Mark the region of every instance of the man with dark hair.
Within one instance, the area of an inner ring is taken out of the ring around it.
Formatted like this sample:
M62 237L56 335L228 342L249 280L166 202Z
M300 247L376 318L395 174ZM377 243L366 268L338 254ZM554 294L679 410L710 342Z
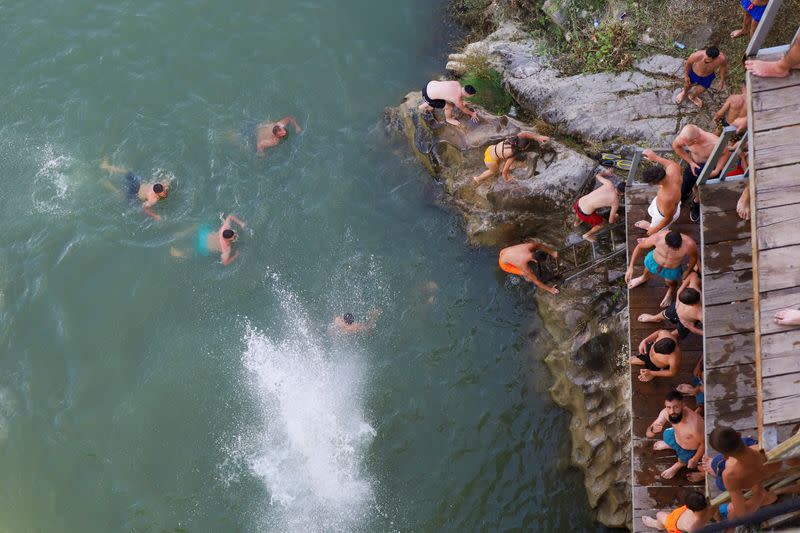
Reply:
M630 290L647 282L651 274L658 275L664 279L668 290L660 305L662 308L668 306L672 301L673 293L678 287L678 281L686 278L698 262L698 249L694 240L690 237L673 230L669 231L663 230L657 234L641 239L632 253L629 265L624 278ZM634 266L642 252L653 248L645 257L643 274L637 278L633 279L633 272ZM684 271L683 262L688 256L688 265Z
M655 519L648 516L642 516L642 521L645 526L658 530L665 530L669 533L678 532L690 532L695 531L705 525L714 517L716 509L710 505L706 497L703 493L694 490L688 492L684 499L684 505L669 513L663 512L658 512Z
M422 111L434 111L434 109L444 109L446 122L456 126L460 126L460 122L452 117L453 108L456 107L464 113L471 116L471 121L476 124L479 120L477 113L466 106L463 99L476 95L476 89L469 85L462 87L459 81L438 81L434 80L429 82L422 90L422 95L424 102L418 107Z
M704 166L710 157L716 144L719 140L719 137L692 124L685 126L674 140L672 144L673 151L687 164L684 170L681 188L681 202L687 201L695 190L695 185ZM728 159L730 154L729 148L725 147L714 169L710 172L709 177L713 178L718 177ZM695 195L690 210L690 219L694 222L699 222L700 208Z
M699 108L703 105L700 96L705 90L710 88L716 76L716 71L719 70L720 76L718 88L720 91L724 88L727 75L727 63L726 56L713 46L709 46L704 50L700 50L690 55L685 64L685 78L683 90L676 96L676 101L679 105L687 98Z
M367 322L356 322L353 314L348 312L334 318L333 326L338 331L342 333L356 333L365 331L374 328L378 318L379 318L382 313L382 309L374 309L370 311Z
M644 158L655 163L660 166L653 166L645 170L643 177L645 182L649 184L654 184L658 186L656 197L652 201L648 209L651 221L642 220L635 223L636 227L646 230L648 237L670 226L680 215L681 188L682 182L680 165L672 160L658 156L654 151L647 149L642 154Z
M664 430L663 440L657 441L652 448L657 451L669 449L673 449L677 455L677 462L661 473L661 477L665 479L672 479L678 471L685 467L694 469L702 457L705 449L704 432L704 422L702 417L694 411L685 406L682 393L672 389L666 396L663 409L653 423L647 428L646 433L647 438L653 438L663 430L665 424L669 422L673 427Z
M608 179L614 173L609 168L595 175L600 185L590 193L579 198L573 206L576 216L574 227L578 226L582 221L589 224L593 227L581 237L593 243L596 239L593 235L606 226L606 220L595 211L607 207L611 209L608 222L612 224L617 223L620 204L619 197L624 196L625 186L624 181L615 186L612 181Z
M725 466L722 475L722 480L731 497L731 503L728 509L728 518L733 519L746 516L754 512L762 506L769 505L775 501L777 496L765 490L763 482L780 470L780 463L766 465L767 458L763 451L756 446L748 447L742 439L740 433L729 427L719 426L711 432L708 443L725 457ZM752 491L751 499L745 499L746 491Z
M662 329L656 331L641 341L638 348L640 353L629 358L630 365L646 367L639 371L639 381L648 382L657 377L674 377L678 374L682 352L677 343L677 333Z
M703 332L702 289L700 275L695 271L691 271L677 291L677 302L670 305L660 313L654 315L648 314L639 314L638 322L653 323L660 323L666 320L676 326L676 330L679 339L684 339L690 332L702 336Z
M302 130L293 116L287 116L277 121L260 123L257 127L256 144L258 156L263 157L267 148L273 147L280 143L288 134L287 125L292 124L296 133L299 134Z
M209 225L205 224L201 225L198 231L197 238L197 250L200 255L207 256L213 253L220 252L222 264L227 266L239 256L238 250L231 256L232 247L232 243L239 239L236 233L232 228L232 223L237 223L243 230L246 226L245 223L232 214L225 218L219 230L215 232ZM175 257L181 257L172 252Z
M166 199L169 193L170 183L169 179L154 183L144 182L142 178L125 168L111 165L106 157L100 164L100 168L110 173L121 174L125 174L126 186L126 195L129 200L134 200L138 199L142 202L143 210L147 215L157 220L161 221L161 216L151 210L152 207L161 200ZM119 189L106 179L105 186L111 190L119 194Z
M540 281L528 264L532 261L538 263L543 263L548 257L558 258L558 252L541 243L532 240L528 242L504 248L500 251L499 258L499 265L502 270L511 274L520 276L533 283L538 287L554 295L558 294L559 292L555 285L551 287Z

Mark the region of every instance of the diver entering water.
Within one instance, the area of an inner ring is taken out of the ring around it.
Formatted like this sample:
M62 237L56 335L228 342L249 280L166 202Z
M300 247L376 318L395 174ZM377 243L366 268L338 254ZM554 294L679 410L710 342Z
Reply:
M354 333L366 331L374 328L378 319L382 313L381 309L377 308L370 311L367 322L356 322L353 314L349 312L343 314L335 317L332 325L338 332L345 333Z

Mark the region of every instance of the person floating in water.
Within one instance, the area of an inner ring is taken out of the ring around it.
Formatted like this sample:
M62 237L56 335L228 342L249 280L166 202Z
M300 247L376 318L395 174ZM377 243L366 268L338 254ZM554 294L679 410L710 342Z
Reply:
M198 231L196 247L199 254L206 257L212 253L221 253L221 263L227 266L235 260L239 255L238 251L232 254L232 244L238 239L238 235L232 228L232 223L237 223L243 230L247 225L233 214L226 217L218 231L214 231L210 225L206 224L201 225Z
M510 171L515 161L524 158L523 153L529 150L537 147L541 144L545 144L551 141L549 137L523 131L512 137L504 140L499 143L487 147L484 153L484 162L487 168L483 173L473 178L476 183L480 185L483 181L497 174L500 169L501 162L503 162L502 175L506 182L511 181Z
M256 147L259 157L264 157L266 149L278 145L282 139L288 135L287 126L290 124L294 126L295 133L299 134L302 130L294 117L288 116L274 122L266 122L262 123L257 126L256 143Z
M124 174L126 182L126 195L129 200L133 200L137 199L143 202L143 210L149 216L157 220L161 220L161 216L151 210L152 207L161 200L166 199L168 196L170 185L169 179L152 183L143 181L141 177L123 167L114 166L109 163L106 157L100 164L100 168L110 173L119 174ZM105 185L111 190L119 193L119 189L106 179Z
M699 108L703 105L700 96L705 90L710 88L718 70L720 75L718 90L724 89L727 73L727 58L715 46L710 46L704 50L700 50L690 55L685 64L685 80L683 90L676 96L676 101L679 105L687 98Z
M343 314L335 317L332 325L338 332L345 333L355 333L373 329L378 319L382 313L382 309L374 309L370 311L367 322L356 322L353 314L349 312Z
M595 176L600 186L588 194L578 199L572 207L577 216L573 225L576 229L582 222L590 224L593 228L583 235L583 239L592 242L596 241L594 235L606 225L606 220L596 212L599 208L611 207L608 223L615 224L618 220L618 212L620 205L619 198L624 195L626 183L624 181L615 186L612 181L608 179L613 173L611 169L606 169Z
M535 284L539 288L555 295L560 293L554 284L551 288L540 280L529 266L529 262L542 263L547 260L548 256L557 259L559 253L539 242L534 241L505 248L500 251L499 258L499 265L502 270L508 273L520 276Z
M462 88L461 84L457 81L434 81L429 82L422 90L422 96L425 101L419 107L420 110L434 112L434 109L444 109L445 117L446 122L455 126L460 126L460 122L453 118L452 114L454 106L466 114L471 116L470 120L474 123L478 123L479 119L477 113L466 106L463 99L476 95L476 90L473 86L469 85Z

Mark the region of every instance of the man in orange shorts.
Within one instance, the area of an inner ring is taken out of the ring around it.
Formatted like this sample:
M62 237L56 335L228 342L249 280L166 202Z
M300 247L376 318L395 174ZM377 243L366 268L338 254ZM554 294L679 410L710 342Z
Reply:
M535 284L539 288L555 295L560 292L555 285L551 287L540 281L529 265L530 262L540 263L546 261L548 256L558 259L558 253L545 245L536 241L529 242L505 248L500 251L499 258L499 265L502 270L511 274L520 276Z
M687 493L684 500L685 504L669 513L663 512L658 512L655 519L648 516L642 516L642 522L648 527L661 531L665 530L669 533L681 533L694 531L708 523L715 514L715 507L709 505L707 498L701 493L697 491L692 491Z

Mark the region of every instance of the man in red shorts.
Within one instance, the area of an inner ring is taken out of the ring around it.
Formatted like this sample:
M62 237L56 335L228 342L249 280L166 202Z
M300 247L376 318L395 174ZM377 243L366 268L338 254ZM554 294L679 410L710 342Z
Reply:
M582 236L585 240L593 242L597 239L593 236L605 226L606 220L595 211L600 208L611 207L609 222L613 224L618 221L619 197L625 194L625 181L616 186L607 178L612 175L612 170L608 169L595 175L600 186L588 194L578 199L573 206L576 216L574 227L579 226L583 221L593 227Z

